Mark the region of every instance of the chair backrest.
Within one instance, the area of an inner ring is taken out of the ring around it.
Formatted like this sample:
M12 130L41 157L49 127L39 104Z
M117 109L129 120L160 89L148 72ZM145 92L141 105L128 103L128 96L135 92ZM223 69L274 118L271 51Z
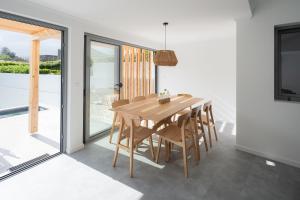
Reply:
M208 120L212 120L213 124L214 123L214 119L212 109L212 101L208 101L208 102L204 104L203 109L205 113L206 111L206 114L208 118Z
M197 116L201 117L201 115L202 105L198 106L194 108L192 108L192 110L191 113L192 111L191 116L193 118L197 118Z
M137 96L133 98L132 101L132 102L136 102L141 101L146 99L146 97L144 96Z
M158 97L158 95L154 93L152 94L150 94L145 97L147 98L151 98Z
M181 94L177 94L177 96L183 96L188 97L192 97L192 95L191 94L183 93L179 93Z
M206 112L210 111L212 108L212 101L210 101L206 102L203 106L203 110Z
M193 112L189 112L183 115L179 116L177 124L179 128L183 128L182 127L187 125L189 122L191 117L191 113Z
M129 100L127 99L123 99L121 100L117 100L112 103L112 108L114 108L124 105L129 104Z
M139 127L141 123L141 118L135 115L133 115L123 112L119 112L120 115L122 119L126 126L132 128Z

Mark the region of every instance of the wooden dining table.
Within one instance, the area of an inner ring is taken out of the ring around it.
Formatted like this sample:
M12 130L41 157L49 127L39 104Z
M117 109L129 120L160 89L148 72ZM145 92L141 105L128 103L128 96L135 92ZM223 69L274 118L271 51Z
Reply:
M171 96L170 98L170 102L162 104L159 103L157 97L149 98L137 102L133 102L129 104L117 107L113 109L113 111L120 112L124 112L129 114L138 116L139 117L144 120L151 120L154 122L158 122L179 112L194 105L200 105L205 103L204 99L200 98L185 96Z
M163 104L159 103L159 98L155 97L147 98L146 99L113 108L112 111L119 113L124 113L139 117L141 120L145 120L148 129L148 121L153 121L154 125L167 118L172 116L181 111L187 108L190 108L194 106L203 104L205 103L203 99L189 96L185 95L179 95L177 96L171 96L169 102ZM113 161L113 166L115 167L118 154L119 148L125 148L129 153L130 161L130 165L129 169L131 178L133 175L133 148L138 147L134 145L134 136L133 131L130 131L130 137L127 136L127 144L125 145L121 144L121 135L123 130L123 126L124 120L121 120L121 124L120 126L117 144ZM150 150L153 160L155 160L155 155L152 142L152 136L149 137ZM155 128L152 128L153 133L156 131ZM167 150L166 154L167 158L169 153ZM164 145L168 145L166 140ZM132 127L129 129L132 130Z

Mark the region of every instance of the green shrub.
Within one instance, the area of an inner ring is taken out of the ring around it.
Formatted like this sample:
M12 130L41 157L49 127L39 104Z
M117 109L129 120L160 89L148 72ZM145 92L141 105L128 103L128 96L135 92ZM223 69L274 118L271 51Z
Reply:
M19 65L7 65L9 66L5 65L7 66L0 66L0 72L3 73L15 73L28 74L29 72L29 67L27 66L21 65L17 66Z
M45 61L47 62L42 62L40 65L40 69L44 69L55 70L60 70L61 66L61 62L59 61Z
M0 62L0 73L14 73L25 74L29 74L29 65L28 63L18 62L8 62L4 61L6 62ZM60 75L61 71L60 70L60 61L48 61L46 62L41 62L40 65L40 74L47 74Z

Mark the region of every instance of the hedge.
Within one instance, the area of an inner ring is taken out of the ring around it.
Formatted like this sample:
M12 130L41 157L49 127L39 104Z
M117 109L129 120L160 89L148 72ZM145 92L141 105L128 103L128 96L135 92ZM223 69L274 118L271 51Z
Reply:
M16 62L0 62L0 73L11 73L28 74L29 72L29 65L28 63ZM40 71L39 69L40 74L51 74L58 75L61 73L60 68L60 61L46 61L48 62L44 62L40 63Z

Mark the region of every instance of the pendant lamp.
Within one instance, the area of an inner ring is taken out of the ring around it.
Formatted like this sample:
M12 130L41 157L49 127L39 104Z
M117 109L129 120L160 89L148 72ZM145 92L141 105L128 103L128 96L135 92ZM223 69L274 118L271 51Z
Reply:
M159 50L155 51L154 56L154 61L155 65L162 66L176 66L178 62L175 52L172 50L167 50L166 47L166 27L168 24L168 22L164 22L163 25L165 28L165 49L163 50Z

